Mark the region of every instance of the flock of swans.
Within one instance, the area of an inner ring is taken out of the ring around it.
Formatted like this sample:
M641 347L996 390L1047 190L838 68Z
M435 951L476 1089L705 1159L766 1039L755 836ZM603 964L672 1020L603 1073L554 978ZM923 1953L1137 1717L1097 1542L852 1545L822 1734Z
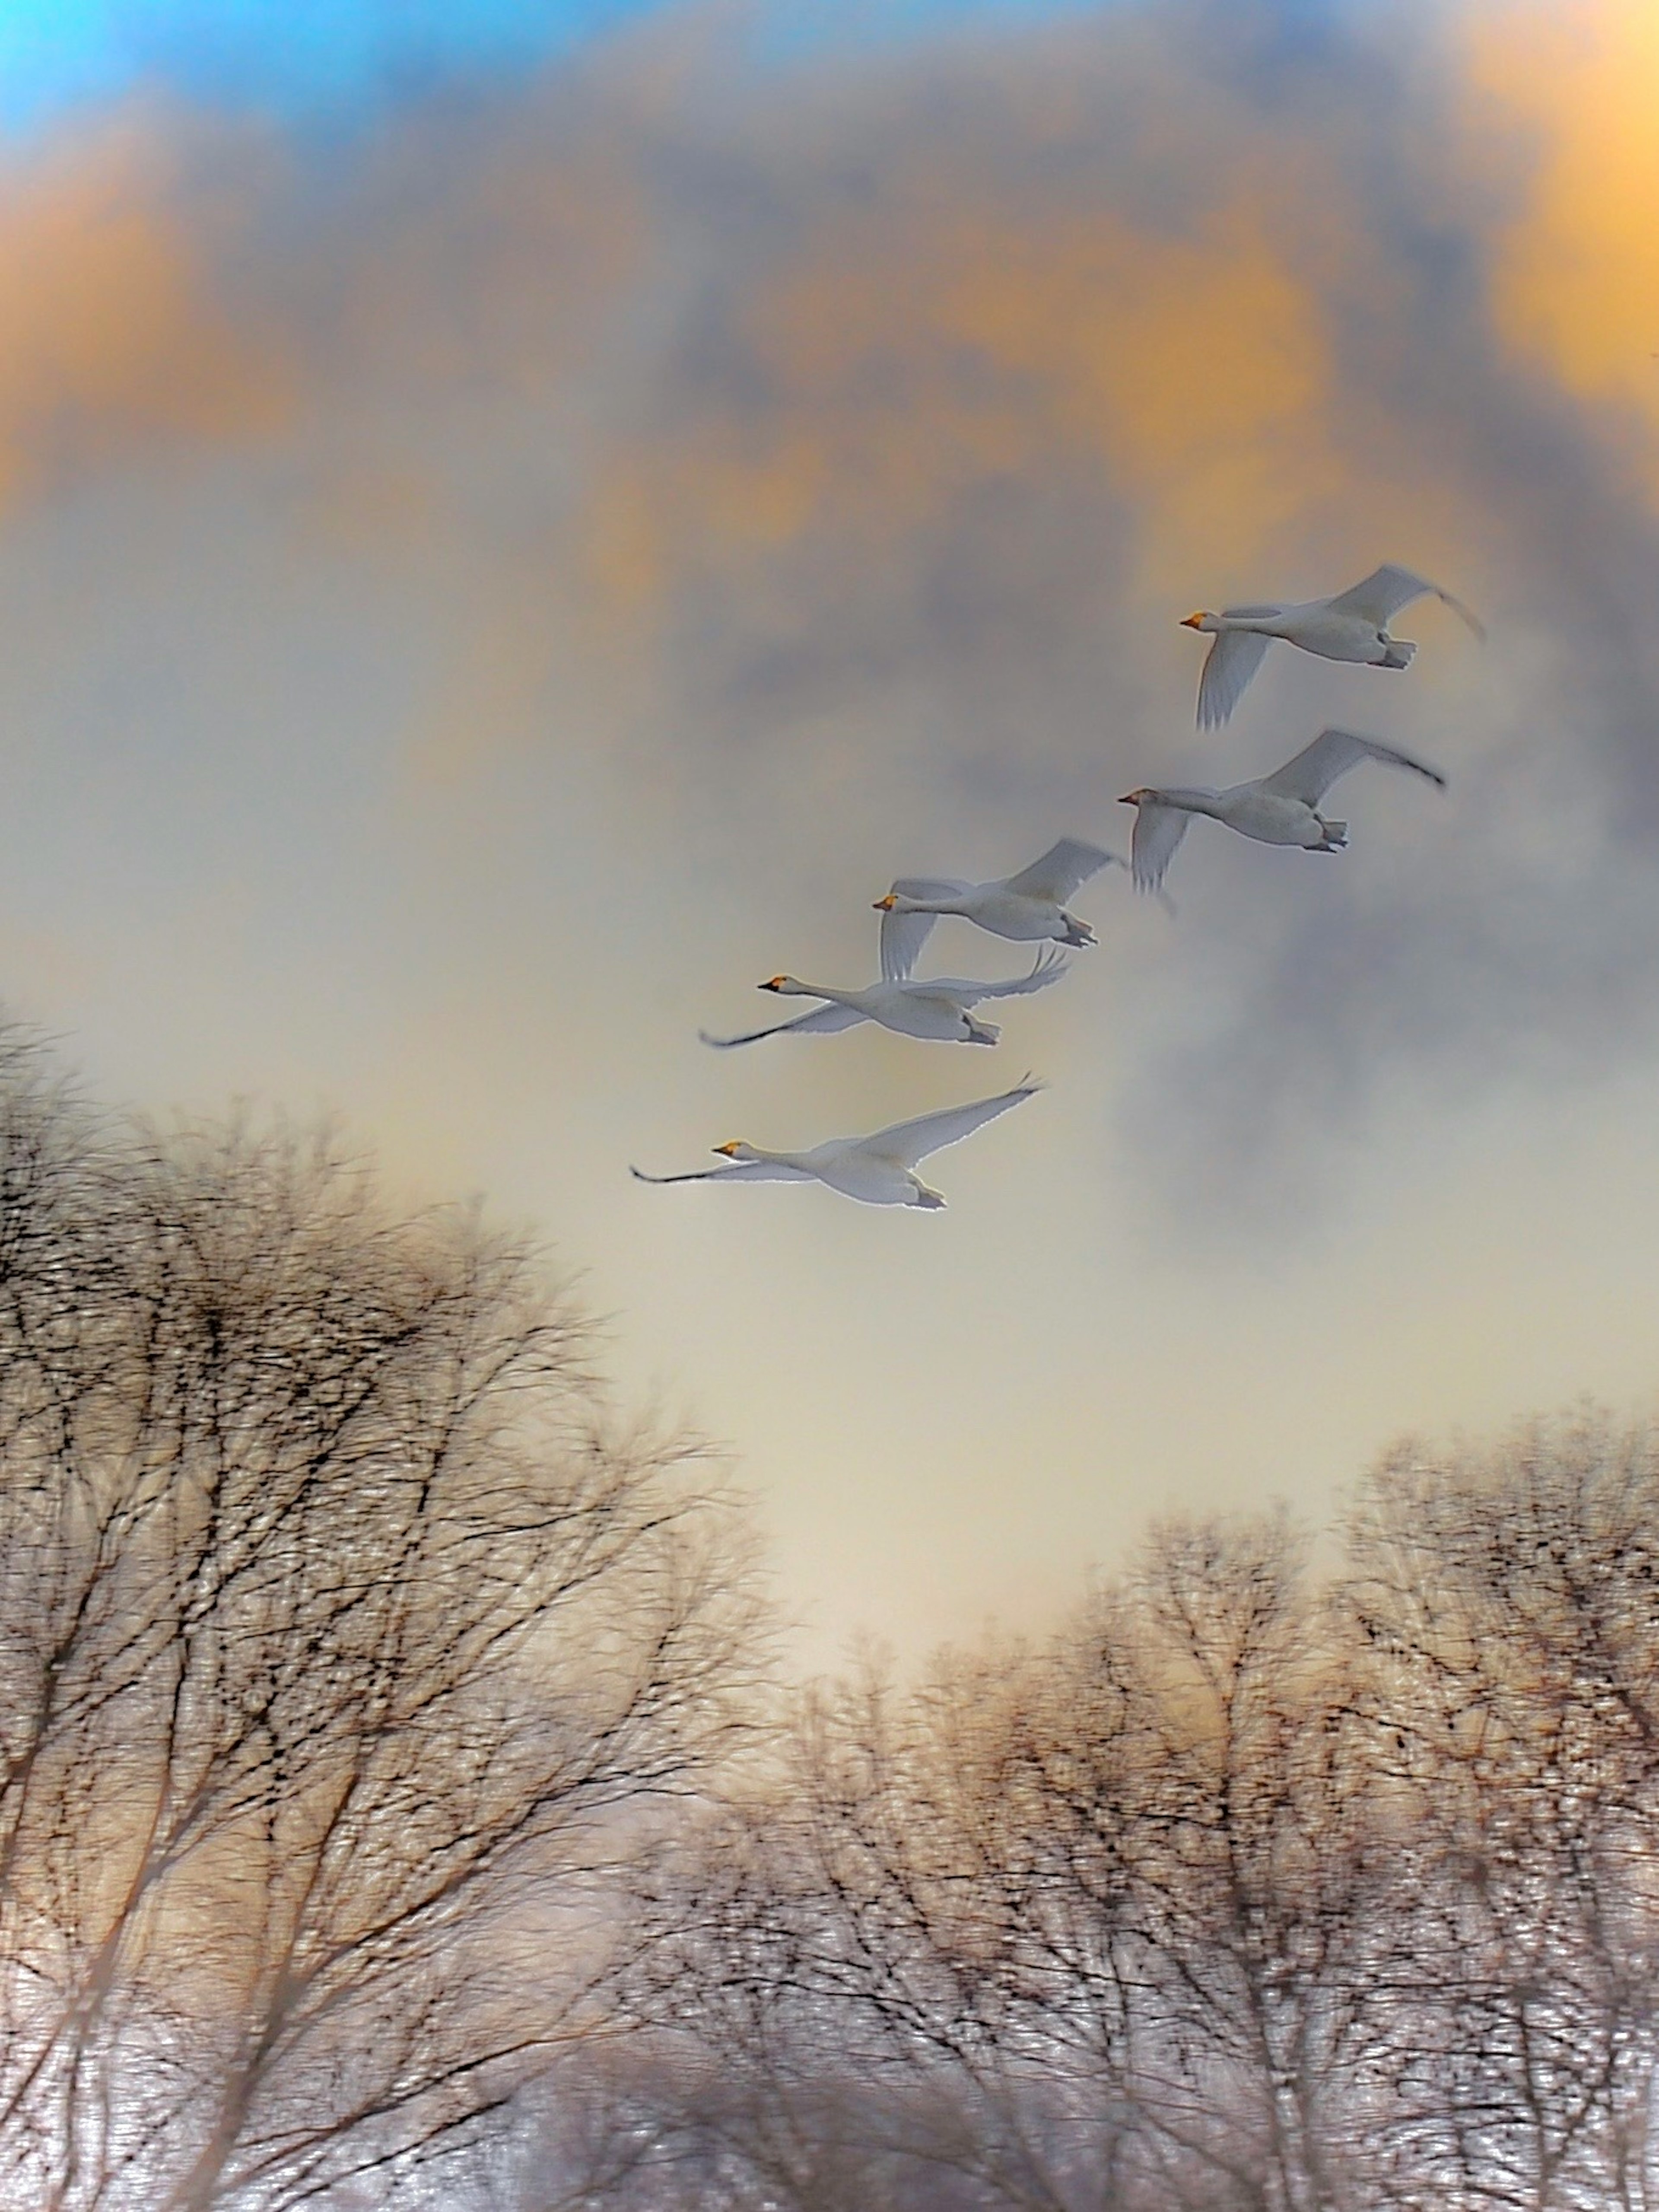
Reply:
M1346 848L1347 824L1319 811L1328 791L1364 760L1407 770L1442 788L1447 778L1434 766L1377 739L1329 726L1271 775L1224 788L1140 787L1122 799L1137 809L1129 861L1079 839L1063 838L1024 870L988 882L902 877L880 900L879 980L852 989L775 975L759 988L818 1003L792 1018L727 1037L699 1031L703 1043L726 1051L779 1035L825 1036L867 1022L920 1039L994 1046L1000 1030L973 1012L985 1001L1027 994L1055 984L1067 970L1066 950L1095 945L1094 931L1066 904L1085 882L1108 866L1127 866L1136 890L1161 895L1165 873L1194 817L1207 817L1256 842L1330 854ZM1386 563L1349 590L1311 602L1254 605L1189 615L1182 625L1214 638L1200 673L1196 722L1205 728L1224 725L1274 640L1328 659L1403 671L1418 647L1389 634L1391 619L1419 598L1437 597L1483 637L1478 619L1449 592L1403 568ZM892 1125L865 1137L831 1139L802 1152L768 1151L738 1139L714 1147L726 1164L671 1176L631 1173L651 1184L706 1180L816 1181L864 1203L938 1209L946 1202L914 1172L922 1158L957 1141L1043 1087L1029 1079L1006 1091ZM914 969L937 919L956 915L1001 939L1042 946L1027 973L1005 982L915 976Z

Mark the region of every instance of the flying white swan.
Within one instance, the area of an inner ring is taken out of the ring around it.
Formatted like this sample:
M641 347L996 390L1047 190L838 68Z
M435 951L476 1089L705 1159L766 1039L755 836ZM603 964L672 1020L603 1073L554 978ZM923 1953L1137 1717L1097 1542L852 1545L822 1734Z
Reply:
M1201 670L1196 721L1202 727L1225 723L1273 639L1280 639L1328 659L1360 663L1395 670L1405 669L1418 649L1413 642L1390 637L1387 626L1395 615L1421 597L1433 595L1455 611L1480 638L1485 629L1469 609L1444 589L1400 566L1386 562L1358 584L1334 596L1307 602L1235 606L1219 612L1198 611L1184 618L1182 625L1216 637Z
M1443 789L1445 775L1400 749L1336 728L1327 728L1291 761L1267 776L1218 791L1206 787L1140 788L1126 795L1122 802L1138 807L1132 850L1133 878L1138 890L1157 890L1194 815L1206 815L1258 842L1330 853L1346 845L1346 822L1326 819L1316 810L1325 793L1340 777L1366 758L1411 770Z
M828 1035L867 1020L914 1038L994 1045L1001 1033L996 1024L976 1020L968 1010L985 1000L1034 993L1058 981L1066 967L1063 952L1044 951L1025 975L1001 983L954 978L911 980L906 972L860 989L845 990L805 983L788 975L775 976L757 988L783 995L807 996L829 1002L804 1015L750 1032L724 1037L698 1031L703 1043L725 1050L781 1033Z
M944 1196L926 1186L912 1170L924 1157L957 1142L1044 1086L1030 1079L1003 1093L900 1122L866 1137L830 1140L804 1152L773 1152L737 1139L714 1148L731 1163L720 1168L662 1176L649 1175L634 1166L629 1171L641 1182L662 1184L707 1179L755 1181L818 1181L853 1199L872 1205L902 1205L933 1210L945 1206Z
M880 934L882 973L889 979L908 976L936 920L942 915L962 915L987 931L1016 942L1050 939L1075 948L1096 943L1091 926L1066 911L1064 902L1080 884L1107 864L1127 866L1118 856L1079 840L1062 838L1036 862L1009 878L978 883L956 879L899 878L875 905L884 915Z

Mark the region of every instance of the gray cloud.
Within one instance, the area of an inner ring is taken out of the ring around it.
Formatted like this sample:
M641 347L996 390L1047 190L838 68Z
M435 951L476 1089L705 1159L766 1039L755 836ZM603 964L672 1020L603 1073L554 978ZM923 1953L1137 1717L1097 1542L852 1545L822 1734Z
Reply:
M272 149L211 141L191 173L202 196L234 183L241 220L217 248L216 294L240 327L292 364L299 401L256 454L267 516L302 544L320 532L368 599L392 575L453 653L454 701L432 702L427 747L576 753L643 786L696 862L805 902L901 866L989 866L1065 826L1126 838L1117 794L1133 780L1254 774L1328 719L1398 733L1449 766L1449 802L1362 773L1345 790L1356 849L1328 869L1195 832L1176 869L1180 921L1115 976L1111 1142L1152 1163L1154 1202L1249 1218L1319 1192L1383 1096L1435 1103L1491 1084L1569 1084L1653 1054L1659 917L1659 649L1652 618L1659 528L1611 421L1564 392L1504 342L1490 307L1493 243L1526 186L1526 154L1475 177L1459 146L1463 90L1437 15L1384 10L1128 8L1017 40L939 42L904 57L746 73L697 19L626 40L516 96L410 112L380 145L303 173ZM1194 600L1334 586L1382 556L1442 568L1491 617L1485 657L1431 607L1409 678L1271 665L1224 738L1190 727L1197 652L1172 628L1183 560ZM1242 423L1276 503L1250 541L1235 486L1207 542L1203 475L1231 466L1224 433L1160 461L1162 377L1224 424L1241 376L1269 395ZM1257 251L1297 285L1322 357L1310 368L1304 469L1295 404L1273 413L1273 308L1241 332L1226 264ZM1147 306L1148 290L1188 267L1215 288L1210 308Z

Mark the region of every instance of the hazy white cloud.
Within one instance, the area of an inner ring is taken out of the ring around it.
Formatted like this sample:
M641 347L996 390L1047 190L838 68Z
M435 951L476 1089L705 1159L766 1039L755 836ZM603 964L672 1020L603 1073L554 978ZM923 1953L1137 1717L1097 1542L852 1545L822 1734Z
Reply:
M16 307L0 377L6 754L12 843L0 928L21 1008L77 1030L100 1077L151 1096L254 1088L342 1102L412 1175L490 1189L550 1223L622 1312L633 1367L735 1438L775 1509L791 1583L831 1626L861 1614L903 1634L1040 1600L1165 1495L1214 1504L1273 1485L1311 1496L1400 1425L1508 1413L1508 1394L1637 1387L1646 1356L1607 1316L1659 1224L1626 1190L1645 1160L1659 921L1655 434L1625 308L1583 309L1617 288L1635 134L1642 13L1607 3L1585 49L1554 61L1548 9L1349 10L1312 33L1304 11L1164 7L795 70L733 65L719 17L678 16L508 94L432 99L351 148L297 149L204 115L138 113L53 148L0 192L0 285ZM1103 878L1084 902L1103 940L1061 990L1012 1012L998 1059L872 1037L704 1054L694 1029L739 1021L779 966L858 981L873 961L872 899L898 868L998 872L1066 830L1126 842L1132 783L1258 774L1331 719L1389 733L1447 767L1449 795L1362 771L1342 790L1354 848L1328 864L1195 830L1175 871L1176 921ZM781 1141L877 1125L1031 1065L1055 1079L1047 1098L939 1166L953 1208L938 1224L860 1216L811 1193L635 1191L624 1164L688 1165L729 1135ZM1423 649L1406 678L1273 658L1224 736L1192 727L1199 646L1176 622L1191 605L1334 587L1387 556L1442 576L1488 617L1485 652L1431 603L1402 625ZM1516 1206L1550 1229L1552 1283L1516 1266ZM1582 106L1625 86L1604 161Z

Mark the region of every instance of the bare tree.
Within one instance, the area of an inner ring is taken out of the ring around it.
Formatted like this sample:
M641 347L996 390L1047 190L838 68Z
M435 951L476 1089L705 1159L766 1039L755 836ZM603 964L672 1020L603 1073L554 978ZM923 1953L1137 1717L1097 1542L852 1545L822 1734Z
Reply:
M1459 2192L1457 2202L1529 2208L1650 2207L1659 2188L1650 2134L1659 2059L1659 1455L1653 1433L1589 1419L1527 1429L1487 1455L1399 1452L1367 1484L1354 1521L1352 1601L1369 1654L1368 1715L1391 1773L1392 1929L1400 1936L1385 1976L1401 2189Z
M811 2123L828 2082L817 2051L883 2088L889 2164L971 2176L987 2201L1054 2212L1107 2212L1130 2203L1314 2209L1336 2205L1351 2160L1338 2113L1353 2008L1340 2001L1358 1928L1358 1775L1332 1617L1307 1589L1300 1545L1279 1518L1223 1530L1170 1526L1155 1534L1138 1577L1090 1602L1046 1650L955 1654L908 1697L875 1674L804 1698L775 1796L732 1812L658 1902L659 1986L712 2049L742 2056L773 2130Z
M1487 1455L1397 1453L1361 1491L1343 1571L1321 1583L1283 1516L1158 1526L1131 1572L1097 1591L1046 1643L947 1653L908 1689L878 1666L801 1691L756 1756L757 1620L733 1510L681 1446L611 1424L569 1302L541 1294L532 1256L459 1212L397 1216L330 1142L267 1127L138 1132L91 1114L21 1035L0 1033L0 2197L59 2212L465 2204L531 2212L1656 2212L1659 2205L1659 1447L1588 1419L1524 1431Z
M717 2062L722 2094L658 2077L665 2129L724 2157L768 2204L836 2207L835 2175L877 2201L1020 2206L1022 2212L1352 2212L1375 2207L1651 2211L1659 1951L1659 1453L1647 1431L1624 1437L1589 1423L1526 1434L1483 1460L1399 1455L1370 1483L1352 1520L1351 1571L1321 1587L1282 1516L1158 1528L1132 1574L1097 1594L1046 1647L951 1655L908 1692L874 1671L802 1697L777 1771L685 1845L646 1904L656 1931L635 2002L689 2040L684 2081Z
M1153 1689L1156 1740L1139 1823L1146 1842L1137 1868L1145 1949L1139 2082L1141 2107L1171 2147L1200 2156L1243 2203L1311 2212L1369 2200L1363 2086L1365 2024L1358 2000L1366 1984L1369 1929L1388 1878L1369 1848L1371 1796L1365 1743L1354 1724L1347 1626L1310 1584L1303 1544L1279 1514L1221 1525L1172 1524L1156 1535L1137 1577L1140 1662Z
M46 1080L38 1053L13 1033L0 1042L0 2194L19 2205L201 2212L202 2207L372 2202L422 2184L580 2027L607 1929L605 1879L651 1803L685 1789L742 1725L755 1626L732 1511L678 1447L610 1425L573 1310L541 1294L532 1255L461 1213L395 1217L328 1142L245 1127L161 1135L101 1127Z

